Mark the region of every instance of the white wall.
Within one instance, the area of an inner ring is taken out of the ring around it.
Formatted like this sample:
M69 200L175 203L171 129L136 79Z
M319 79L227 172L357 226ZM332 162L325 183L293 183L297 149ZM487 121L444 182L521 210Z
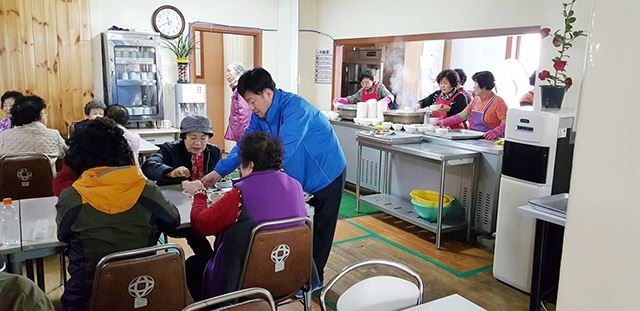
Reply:
M92 0L91 5L91 27L95 94L99 98L103 98L101 47L100 42L100 33L114 25L125 28L140 30L152 31L151 16L156 8L162 5L168 4L176 6L184 14L187 24L198 21L237 26L279 30L279 0L240 0L234 1L216 0L198 1L152 0L138 1L124 0ZM287 75L280 76L279 71L290 72L291 63L278 64L288 56L297 55L296 49L278 49L279 42L278 31L263 31L263 67L269 70L277 84L291 85L295 82ZM172 54L163 48L160 72L163 76L165 84L165 118L174 119L174 93L171 85L177 79L176 66ZM290 25L284 25L281 29L286 32Z
M640 11L640 2L629 0L620 0L614 7L609 1L594 0L593 27L590 31L586 68L578 111L577 134L570 196L564 242L559 289L558 310L637 310L640 273L637 268L640 258L639 235L640 206L638 199L640 168L637 132L637 121L640 111L635 95L630 98L628 92L613 90L636 90L636 79L615 78L630 72L633 77L640 69L637 58L640 44L637 40L627 40L623 38L637 38L637 31L640 27L640 18L622 18L621 7L628 12ZM608 106L609 116L603 117L604 105ZM587 19L592 15L588 13L577 17ZM612 131L604 131L607 127L606 122L611 124Z
M336 39L445 32L529 26L539 25L543 15L543 6L538 1L522 0L488 0L484 1L468 0L455 1L454 18L442 12L452 12L452 2L440 1L397 0L391 3L385 0L371 0L364 2L356 0L301 0L301 28L306 25L315 26L317 30L327 33ZM303 56L315 53L315 48L332 49L332 43L319 36L315 45L301 39L299 53L301 61ZM320 103L330 103L331 99L330 88L316 87L315 93L308 87L300 90L303 96L312 96ZM313 84L313 72L306 73L308 65L301 63L301 84ZM317 19L317 23L307 23L306 19L310 15ZM314 10L315 14L304 14L306 10ZM320 104L323 109L330 105Z

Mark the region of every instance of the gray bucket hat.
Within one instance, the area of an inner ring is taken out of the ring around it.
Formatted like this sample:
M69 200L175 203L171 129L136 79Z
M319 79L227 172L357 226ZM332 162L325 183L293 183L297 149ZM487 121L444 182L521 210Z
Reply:
M181 120L180 127L180 134L184 134L192 132L201 132L206 134L213 135L211 122L209 118L205 116L201 115L188 115Z

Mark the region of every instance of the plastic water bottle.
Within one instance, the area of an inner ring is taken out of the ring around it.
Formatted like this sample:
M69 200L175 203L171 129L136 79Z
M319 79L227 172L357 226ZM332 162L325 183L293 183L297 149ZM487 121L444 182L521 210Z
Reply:
M12 205L12 198L3 198L3 205L0 211L0 241L3 246L11 246L20 244L20 229L19 216L18 211L16 207Z

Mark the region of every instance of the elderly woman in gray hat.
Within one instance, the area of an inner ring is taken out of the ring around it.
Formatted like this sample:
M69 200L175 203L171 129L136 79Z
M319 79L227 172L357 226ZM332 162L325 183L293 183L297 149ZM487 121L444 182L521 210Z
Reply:
M160 146L159 151L148 159L142 166L142 170L146 177L157 182L158 185L163 185L178 184L185 180L198 180L213 170L215 166L221 157L221 151L217 146L207 143L213 135L210 119L205 116L199 115L189 115L182 120L180 126L180 140L166 143Z
M142 166L142 170L145 176L151 180L155 180L158 185L180 184L183 180L199 180L214 169L221 156L221 151L217 146L207 143L213 135L211 121L206 116L198 115L188 115L180 122L180 140L164 143L156 154L147 159ZM194 275L199 275L201 280L201 274L207 262L213 255L213 251L211 245L205 237L194 232L189 227L168 234L172 236L186 237L187 242L196 255L188 258L185 265L189 280L195 280ZM200 284L190 283L187 284L191 291L200 287Z
M225 72L225 76L233 93L231 97L231 106L228 123L228 126L225 133L224 139L238 142L241 139L244 132L248 126L251 116L252 111L247 102L238 93L236 89L239 77L246 71L244 65L238 62L233 62L228 65Z

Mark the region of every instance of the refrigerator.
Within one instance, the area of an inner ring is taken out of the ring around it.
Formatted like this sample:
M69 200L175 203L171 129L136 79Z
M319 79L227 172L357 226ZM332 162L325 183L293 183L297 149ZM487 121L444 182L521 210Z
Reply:
M162 78L159 71L160 65L160 36L156 33L146 33L126 31L107 31L102 33L104 92L104 98L107 105L119 104L123 106L129 111L129 122L160 120L164 119L162 84Z

